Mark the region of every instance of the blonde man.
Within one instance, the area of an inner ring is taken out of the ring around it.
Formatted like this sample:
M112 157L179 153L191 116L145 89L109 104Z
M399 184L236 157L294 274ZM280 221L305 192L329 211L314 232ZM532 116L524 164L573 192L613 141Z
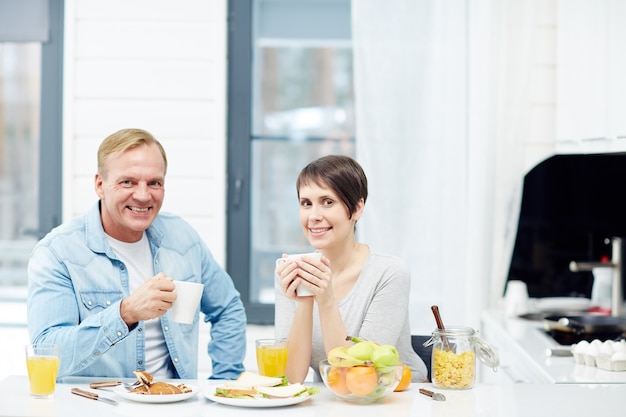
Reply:
M180 217L160 212L164 198L167 158L163 147L149 132L139 129L124 129L110 135L102 142L98 151L98 168L94 183L98 201L82 216L54 229L36 245L29 263L28 326L32 343L53 343L61 345L59 378L66 376L133 377L133 370L145 370L160 378L197 378L199 314L191 325L170 321L170 309L176 298L174 279L203 283L204 289L199 308L212 327L208 352L212 362L212 379L235 379L243 370L246 319L243 304L230 276L219 266L196 231Z

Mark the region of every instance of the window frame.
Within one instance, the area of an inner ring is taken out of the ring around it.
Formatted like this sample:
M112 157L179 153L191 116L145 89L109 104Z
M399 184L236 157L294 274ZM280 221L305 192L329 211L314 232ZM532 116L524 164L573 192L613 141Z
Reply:
M39 221L38 228L35 232L38 238L42 237L53 228L59 225L62 220L62 161L63 145L62 141L63 125L63 96L64 16L65 0L49 0L49 36L48 41L42 43L41 109L40 122L40 138L39 207Z
M258 268L254 258L257 253L253 243L255 236L252 222L253 210L258 210L253 201L255 167L253 160L257 156L254 150L253 142L284 139L256 132L254 127L255 101L260 99L255 82L256 73L255 56L257 46L269 41L273 45L277 42L282 45L291 45L294 40L299 44L311 45L311 41L336 46L351 38L351 26L344 23L350 17L350 0L264 0L237 1L228 0L227 135L227 218L226 267L241 295L250 324L274 324L274 303L261 302L254 292L256 288L253 280L257 279L252 268ZM268 262L266 258L263 270L267 273ZM307 141L315 141L319 139L312 135ZM267 290L268 282L264 279L263 289Z
M249 256L251 248L250 235L251 226L250 217L251 202L250 197L250 186L251 152L250 139L252 135L252 78L253 64L252 59L253 1L232 1L228 1L228 50L227 133L228 142L227 147L227 222L226 267L241 295L247 314L248 322L254 324L274 324L274 305L254 302L250 301L250 287L249 282L250 260Z

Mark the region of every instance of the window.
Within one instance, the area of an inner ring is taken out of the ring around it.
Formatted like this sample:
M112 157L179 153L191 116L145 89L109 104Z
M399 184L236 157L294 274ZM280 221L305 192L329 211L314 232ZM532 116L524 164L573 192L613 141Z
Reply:
M0 218L0 282L4 284L24 284L26 280L25 266L36 239L30 232L36 228L38 216L38 173L40 101L41 59L41 47L39 43L0 43L0 132Z
M250 323L273 323L274 261L284 253L299 253L311 250L300 229L295 182L299 171L310 161L320 156L330 154L354 155L354 117L350 12L350 0L258 0L251 2L230 2L231 34L229 41L229 171L227 268L242 294Z
M28 0L21 2L0 2L0 110L0 214L0 287L24 286L27 280L26 267L30 251L38 239L59 223L61 216L61 121L63 2L59 0Z

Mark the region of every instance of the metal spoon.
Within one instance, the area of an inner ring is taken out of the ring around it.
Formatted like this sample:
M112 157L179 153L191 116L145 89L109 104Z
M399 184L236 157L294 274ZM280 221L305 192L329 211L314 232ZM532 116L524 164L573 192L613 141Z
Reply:
M419 391L420 393L430 397L434 400L439 401L446 401L446 397L443 394L434 392L420 387Z

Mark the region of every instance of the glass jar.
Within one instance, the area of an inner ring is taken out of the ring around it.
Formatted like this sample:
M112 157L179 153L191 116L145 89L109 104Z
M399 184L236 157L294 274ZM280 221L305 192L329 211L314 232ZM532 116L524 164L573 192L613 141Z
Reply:
M477 336L477 332L469 327L446 327L445 331L436 330L432 333L432 337L423 345L433 345L431 360L432 371L432 382L435 387L445 389L470 389L474 386L476 373L476 355L484 363L495 369L499 364L498 356L493 347Z

